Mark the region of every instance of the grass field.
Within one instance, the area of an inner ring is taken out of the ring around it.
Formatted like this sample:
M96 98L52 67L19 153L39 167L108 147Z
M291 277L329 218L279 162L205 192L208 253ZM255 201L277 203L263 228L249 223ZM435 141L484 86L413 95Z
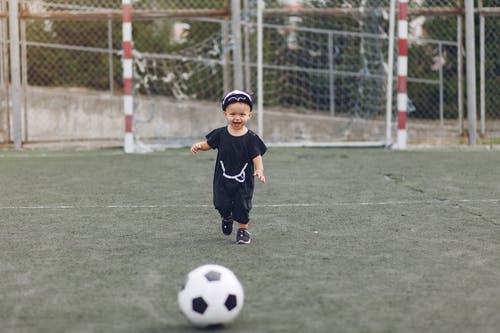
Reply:
M244 286L246 303L237 321L222 331L236 332L500 332L500 151L386 151L378 149L271 148L264 157L268 184L257 184L250 224L253 237L251 245L235 245L233 235L228 238L220 233L218 216L211 203L211 184L216 152L204 152L193 157L186 148L143 155L124 155L118 150L40 152L0 152L0 332L200 332L190 326L178 309L177 293L189 271L202 264L213 263L224 265L234 271Z

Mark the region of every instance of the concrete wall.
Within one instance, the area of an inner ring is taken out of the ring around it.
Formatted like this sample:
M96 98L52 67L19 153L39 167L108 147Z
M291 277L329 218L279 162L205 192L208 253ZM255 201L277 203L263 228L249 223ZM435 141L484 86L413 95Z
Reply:
M27 138L25 144L55 143L63 146L76 142L102 146L121 145L124 134L124 117L122 111L122 97L103 93L79 89L45 88L28 88L26 110L23 116L25 125L23 138ZM138 139L145 142L187 145L202 138L212 129L226 124L218 102L182 102L161 97L135 97L135 126ZM385 123L384 119L366 121L352 118L332 117L325 115L297 113L289 110L266 109L264 116L264 140L269 143L293 143L367 141L383 142L385 138ZM456 124L437 133L435 126L419 126L415 124L409 130L409 138L426 137L436 137L447 138L456 136ZM5 118L5 105L0 105L0 126ZM248 126L257 131L257 114ZM0 133L0 140L6 141L5 123Z
M117 139L123 135L123 118L120 98L112 97L108 94L101 94L78 90L46 89L30 88L27 97L26 128L28 141L58 141L88 139L92 140L99 139Z
M27 144L35 143L60 142L61 144L80 141L106 145L120 145L123 138L124 130L124 117L122 111L122 97L83 89L40 88L30 87L26 95L26 109L23 113L24 137ZM161 140L187 144L193 140L203 138L211 129L225 125L219 102L205 102L179 101L161 97L135 97L135 127L138 138L145 141ZM277 110L265 109L264 135L267 142L277 142L359 140L378 140L384 138L384 122L371 122L318 115L292 113L288 110ZM256 113L250 124L251 128L257 132L257 118ZM7 141L6 133L5 129L3 141Z

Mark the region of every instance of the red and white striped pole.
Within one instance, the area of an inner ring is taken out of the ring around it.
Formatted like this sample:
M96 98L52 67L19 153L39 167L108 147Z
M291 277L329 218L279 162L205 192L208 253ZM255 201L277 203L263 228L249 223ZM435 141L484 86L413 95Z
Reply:
M133 76L132 41L132 7L131 0L122 0L122 10L123 14L122 19L122 32L123 64L123 83L124 95L123 104L125 121L124 151L131 154L134 150L133 119Z
M408 99L407 92L408 55L408 0L399 0L398 3L398 60L397 69L398 73L397 82L397 97L398 119L397 142L397 149L406 149L407 145L407 126L406 122L407 118L407 103Z

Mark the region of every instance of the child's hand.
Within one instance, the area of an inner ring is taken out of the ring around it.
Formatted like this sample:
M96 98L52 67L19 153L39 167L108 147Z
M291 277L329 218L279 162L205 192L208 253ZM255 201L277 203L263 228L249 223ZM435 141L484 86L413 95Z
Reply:
M192 145L191 150L192 153L195 154L199 151L202 147L200 143L196 143Z
M259 169L255 170L255 171L253 175L258 177L258 178L262 183L266 183L266 181L263 170Z

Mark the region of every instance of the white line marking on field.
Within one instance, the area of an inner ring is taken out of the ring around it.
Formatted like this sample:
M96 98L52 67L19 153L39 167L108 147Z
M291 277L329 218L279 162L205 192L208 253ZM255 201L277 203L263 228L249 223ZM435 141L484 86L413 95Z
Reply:
M54 158L81 157L94 157L109 156L113 156L126 155L122 150L105 150L101 151L97 150L82 148L84 149L77 150L73 152L35 152L25 153L21 152L17 153L16 152L5 154L7 153L0 153L0 159L19 159L42 158Z
M476 203L500 203L500 199L446 199L444 200L403 201L358 202L334 202L312 203L288 203L266 204L255 204L254 207L259 208L289 208L312 207L352 206L392 206L403 205L440 204ZM52 210L79 209L150 209L173 208L212 208L212 204L157 204L145 205L123 204L114 204L112 205L50 205L0 206L0 210Z

